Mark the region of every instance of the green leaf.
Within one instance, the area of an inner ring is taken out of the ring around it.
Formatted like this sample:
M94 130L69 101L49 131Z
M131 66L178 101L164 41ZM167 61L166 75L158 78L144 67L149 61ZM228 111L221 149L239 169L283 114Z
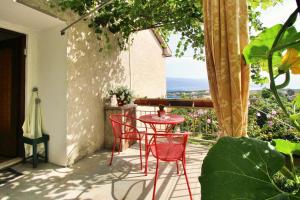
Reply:
M290 115L290 119L296 121L294 120L299 120L300 118L300 113L296 113L298 114L294 114Z
M297 94L297 95L293 101L294 105L299 108L300 108L300 94Z
M275 39L275 37L279 31L282 27L282 26L283 25L279 24L265 30L261 33L255 38L244 48L243 53L247 64L253 64L263 62L261 61L266 61L267 59L268 54L272 46ZM272 63L275 64L279 64L277 63Z
M287 200L294 196L291 194L281 191L272 181L271 177L284 166L284 156L278 152L274 150L274 147L268 143L254 139L246 138L235 138L225 137L218 140L218 141L210 150L202 165L202 173L199 179L201 186L201 193L202 200L231 200L235 199L260 200L268 199L277 200L282 199Z
M287 155L292 154L300 155L300 143L297 143L291 142L287 140L280 139L276 139L272 141L276 142L275 143L275 148L277 151Z
M245 59L248 64L259 64L263 71L268 71L268 67L267 63L268 56L271 49L276 36L282 27L281 23L267 29L262 32L256 37L244 48L243 52ZM296 28L292 26L293 27L289 27L279 42L277 46L281 46L290 43L294 42L300 39L300 33L297 32ZM273 70L275 77L278 73L278 68L281 64L282 52L285 50L283 49L275 52L274 51L272 61L273 66ZM300 44L296 44L289 47L290 48L295 48L300 51Z
M94 13L91 19L92 26L89 26L100 34L104 34L97 30L97 26L104 30L101 31L107 30L115 34L119 37L118 40L122 40L122 42L118 42L119 47L124 51L133 37L129 38L131 34L141 30L157 28L159 32L167 41L171 34L182 34L186 37L181 39L189 45L187 46L194 48L194 53L193 57L196 59L204 60L204 40L203 21L204 23L203 6L202 1L198 0L127 0L113 0L110 5L106 6ZM260 21L261 15L261 8L266 8L274 5L283 0L248 0L250 6L248 7L249 21L250 28L256 31L263 29L262 22ZM70 9L79 14L82 15L92 10L99 4L104 2L104 0L47 0L47 2L57 5L65 10ZM183 56L186 51L190 52L184 48L184 45L177 45L177 56Z
M282 45L294 42L300 39L300 34L294 26L290 27L289 27L284 35L278 44L278 46L282 46ZM290 48L294 48L298 50L299 51L300 49L300 45L299 44L295 44L293 45L288 47Z

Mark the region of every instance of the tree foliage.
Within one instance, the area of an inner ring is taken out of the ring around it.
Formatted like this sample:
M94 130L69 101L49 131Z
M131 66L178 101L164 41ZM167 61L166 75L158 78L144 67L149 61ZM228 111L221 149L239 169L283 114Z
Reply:
M121 49L125 49L130 39L131 34L141 30L152 29L156 29L165 39L167 42L170 35L179 33L181 37L177 45L176 56L180 57L183 56L188 47L192 47L194 50L194 59L204 60L204 41L203 18L201 0L113 0L112 4L109 5L97 12L91 20L90 27L93 28L98 35L98 40L104 40L108 43L109 39L107 30L114 34L118 35L118 42ZM248 0L249 4L249 19L251 23L251 30L258 31L263 29L262 23L259 21L260 14L259 10L274 5L283 0ZM89 11L99 4L99 0L58 0L58 5L64 9L71 9L81 15L82 15Z

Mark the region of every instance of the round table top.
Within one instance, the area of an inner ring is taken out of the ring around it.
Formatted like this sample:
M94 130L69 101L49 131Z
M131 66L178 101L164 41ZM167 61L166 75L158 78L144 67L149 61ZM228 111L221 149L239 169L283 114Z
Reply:
M177 124L181 123L185 121L184 117L178 115L172 114L167 114L163 117L158 117L158 115L156 114L149 114L147 115L143 115L139 117L139 120L145 123L156 124Z

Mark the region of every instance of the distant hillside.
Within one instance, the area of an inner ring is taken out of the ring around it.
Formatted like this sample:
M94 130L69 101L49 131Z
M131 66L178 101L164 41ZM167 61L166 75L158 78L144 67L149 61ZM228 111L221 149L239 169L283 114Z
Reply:
M177 91L193 91L204 90L208 90L209 88L208 82L207 80L195 79L176 78L167 78L167 90L168 92Z

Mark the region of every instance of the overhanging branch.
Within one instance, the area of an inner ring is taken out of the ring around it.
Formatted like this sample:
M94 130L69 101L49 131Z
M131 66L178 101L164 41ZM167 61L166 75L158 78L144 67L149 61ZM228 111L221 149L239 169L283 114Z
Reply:
M66 30L68 29L83 19L89 16L102 8L103 8L108 5L112 3L113 1L114 0L109 0L105 2L104 3L99 5L95 8L89 12L85 14L78 19L73 22L66 27L61 30L61 35L64 35Z

